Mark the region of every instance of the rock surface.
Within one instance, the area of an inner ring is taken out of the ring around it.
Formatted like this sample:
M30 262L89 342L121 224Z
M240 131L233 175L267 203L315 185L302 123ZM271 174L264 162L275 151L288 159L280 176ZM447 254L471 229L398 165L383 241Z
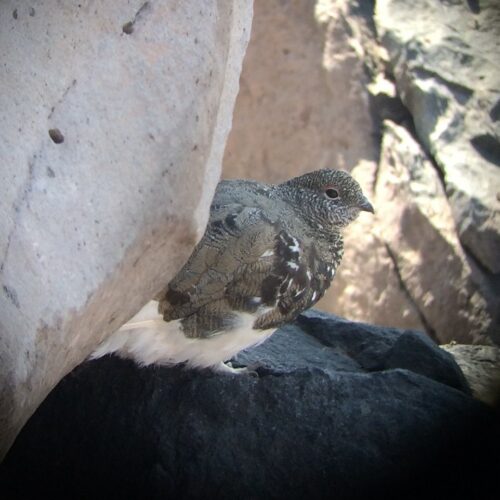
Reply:
M460 239L482 265L494 273L500 273L500 125L498 112L500 100L500 3L496 0L476 2L443 2L436 0L378 0L376 8L377 29L390 56L400 96L413 115L417 134L442 171Z
M311 311L255 349L239 357L244 363L260 362L259 377L222 375L158 367L139 369L131 363L114 357L84 364L63 380L25 427L5 461L1 475L2 492L17 498L39 498L44 494L78 498L332 498L333 491L336 498L430 498L429 494L460 493L473 499L495 482L493 451L497 452L500 433L494 412L471 398L452 356L437 347L423 334L354 323Z
M297 0L282 2L256 0L251 40L245 58L232 128L224 157L223 177L250 178L275 182L318 168L336 166L350 171L361 158L376 161L377 151L370 107L365 86L369 81L365 73L365 51L355 35L363 30L362 2Z
M463 343L488 343L491 337L500 342L500 337L494 337L499 330L498 313L500 306L498 298L482 281L482 275L470 266L455 232L451 210L440 179L436 170L420 145L405 128L386 120L375 190L375 205L377 209L376 230L394 261L401 281L408 295L419 310L426 329L442 344L454 339Z
M458 237L451 208L441 179L429 156L409 129L386 119L384 126L379 163L376 168L361 164L351 172L361 182L365 191L375 207L375 217L372 221L362 217L345 232L346 249L342 264L330 290L321 304L325 309L339 311L353 319L400 327L422 329L438 342L445 343L452 341L481 344L500 343L500 298L498 280L479 267L463 248Z
M237 91L242 59L248 41L253 2L209 1L162 2L134 0L125 3L92 3L36 2L31 6L10 0L0 4L0 50L2 65L0 104L0 155L3 163L0 209L0 459L22 425L55 384L89 354L100 340L128 319L177 272L204 231L209 204L220 174L220 166Z
M474 396L485 403L500 408L500 348L492 346L478 346L454 344L448 344L441 347L452 354L455 360L460 367L465 376Z

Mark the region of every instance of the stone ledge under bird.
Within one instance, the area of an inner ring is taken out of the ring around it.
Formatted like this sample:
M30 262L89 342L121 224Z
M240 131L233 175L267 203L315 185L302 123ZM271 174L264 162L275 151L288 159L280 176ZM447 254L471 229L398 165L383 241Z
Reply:
M149 303L127 323L103 342L90 357L97 358L110 353L133 359L141 365L156 363L170 365L184 363L190 367L210 368L233 373L245 371L225 363L239 352L264 341L279 327L294 320L298 315L321 299L331 283L343 254L342 229L357 218L360 211L374 212L373 207L364 195L359 185L348 172L325 169L299 176L276 186L245 180L226 180L219 183L212 203L206 232L185 265L156 300Z

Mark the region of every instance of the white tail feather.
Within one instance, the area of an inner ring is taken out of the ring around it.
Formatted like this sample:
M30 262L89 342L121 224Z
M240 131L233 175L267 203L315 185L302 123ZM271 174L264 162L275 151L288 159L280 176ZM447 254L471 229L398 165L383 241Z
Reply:
M158 321L163 321L161 320L156 319L154 320L148 320L133 322L131 321L123 325L119 330L120 331L125 331L132 330L140 328L149 328L154 327L157 325Z
M126 323L119 330L126 329L131 329L131 327L125 328L129 325L144 321L159 320L163 320L162 316L159 314L158 310L159 302L154 300L149 302L134 316Z
M240 313L234 329L202 339L185 337L180 320L165 322L158 312L158 302L152 300L128 322L104 341L100 345L91 356L92 360L108 354L116 353L123 357L132 358L141 365L157 364L176 364L185 362L192 367L218 367L223 362L231 358L240 351L253 345L261 343L273 333L274 329L262 331L253 329L254 316L246 313Z

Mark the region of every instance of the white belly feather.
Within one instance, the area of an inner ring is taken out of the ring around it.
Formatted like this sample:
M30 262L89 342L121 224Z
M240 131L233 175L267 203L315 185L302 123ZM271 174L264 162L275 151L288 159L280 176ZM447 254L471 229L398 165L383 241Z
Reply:
M180 320L165 322L158 312L158 302L152 300L135 316L107 339L101 343L90 357L94 359L110 353L116 353L123 357L131 358L143 366L155 363L171 365L185 362L188 366L201 368L216 367L221 363L230 359L239 352L247 348L260 344L273 333L276 329L256 330L252 328L256 316L248 313L237 313L237 320L232 331L220 333L204 339L186 337L183 332Z

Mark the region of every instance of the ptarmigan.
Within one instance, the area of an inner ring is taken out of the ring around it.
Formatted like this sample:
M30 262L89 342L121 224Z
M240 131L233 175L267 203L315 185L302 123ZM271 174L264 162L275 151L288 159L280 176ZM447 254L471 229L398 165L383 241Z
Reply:
M205 234L186 263L158 299L147 304L138 314L101 344L91 357L96 358L112 352L136 360L140 365L185 363L191 367L207 367L228 372L244 371L224 363L240 351L263 342L280 326L294 320L301 312L315 304L329 287L343 254L342 229L355 219L361 211L374 211L357 182L347 172L325 169L305 174L278 185L269 185L252 181L230 180L220 182L215 193Z

